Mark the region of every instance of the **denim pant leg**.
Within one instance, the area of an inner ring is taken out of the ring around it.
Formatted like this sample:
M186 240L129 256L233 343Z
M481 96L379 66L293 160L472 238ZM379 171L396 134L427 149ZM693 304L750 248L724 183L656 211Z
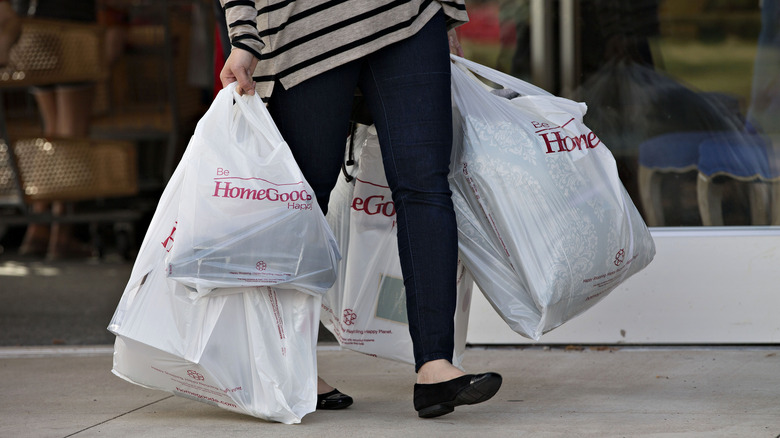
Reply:
M336 183L344 157L346 141L349 134L349 119L361 63L355 61L323 73L286 90L277 82L268 105L268 109L282 136L288 144L296 161L307 181L312 187L319 205L324 213L327 212L329 196Z
M426 362L438 359L452 360L454 344L454 315L456 303L457 233L455 217L448 180L449 167L452 144L452 120L449 49L444 15L440 13L413 37L387 47L367 57L362 69L359 84L371 110L379 137L386 174L396 208L399 251L407 299L407 310L417 370Z

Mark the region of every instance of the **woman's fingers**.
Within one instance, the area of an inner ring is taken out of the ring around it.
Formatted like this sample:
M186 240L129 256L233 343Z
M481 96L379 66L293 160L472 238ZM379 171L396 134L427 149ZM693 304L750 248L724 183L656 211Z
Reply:
M235 47L231 52L220 74L220 79L224 87L233 82L238 82L237 91L241 94L245 93L251 95L255 93L255 83L252 78L252 74L254 71L258 61L250 52L236 48Z

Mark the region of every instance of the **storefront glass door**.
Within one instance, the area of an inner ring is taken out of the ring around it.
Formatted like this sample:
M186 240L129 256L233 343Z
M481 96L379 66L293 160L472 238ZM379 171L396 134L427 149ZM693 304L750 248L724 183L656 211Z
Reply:
M780 183L780 0L472 0L467 3L471 22L458 30L465 57L539 85L552 93L587 103L586 123L615 155L621 180L652 231L658 250L655 262L614 293L622 313L613 327L604 325L616 320L615 315L599 314L591 332L577 321L575 342L581 334L590 342L780 342L780 327L765 310L780 305L777 285L780 278ZM590 312L609 312L610 298ZM473 339L476 343L496 336L494 329L485 338Z

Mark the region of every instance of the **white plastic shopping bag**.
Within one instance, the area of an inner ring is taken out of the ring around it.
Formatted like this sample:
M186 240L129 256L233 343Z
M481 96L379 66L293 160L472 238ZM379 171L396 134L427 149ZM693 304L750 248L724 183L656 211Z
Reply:
M191 300L170 290L163 269L151 273L146 282L129 292L133 298L123 302L125 319L112 321L110 328L116 335L112 373L132 383L168 392L218 407L268 420L291 424L300 422L303 416L316 410L316 345L320 298L295 290L279 290L269 287L254 287L246 292Z
M203 296L215 288L275 285L321 294L333 284L339 255L335 240L309 186L261 100L255 96L239 96L233 84L219 93L211 107L200 121L188 146L190 155L181 185L181 192L173 245L169 255L169 277L194 288Z
M408 325L405 291L398 252L395 208L385 176L378 139L374 128L361 125L354 134L360 151L354 181L348 182L341 178L332 192L327 216L340 244L343 258L336 284L324 295L321 317L324 326L330 330L343 347L371 355L414 364L412 343ZM473 280L463 265L459 263L457 308L455 318L455 348L452 361L457 367L464 353Z
M534 340L589 308L628 278L649 264L656 253L652 237L618 177L613 156L604 144L582 121L587 106L548 93L520 80L453 55L452 84L454 105L455 141L450 179L458 219L459 247L462 259L487 299L513 330ZM472 72L505 88L499 92L491 92Z
M251 286L216 289L203 296L190 286L169 278L168 252L181 243L177 229L182 214L180 207L187 173L197 149L188 148L163 193L140 249L127 285L108 328L116 336L113 373L135 384L171 392L177 395L272 421L299 423L302 417L316 409L316 342L319 325L320 294L279 287ZM210 117L222 117L215 108L223 102L215 102ZM230 96L231 90L222 90L219 95ZM228 105L226 118L230 120L232 110ZM236 221L251 220L237 216ZM240 248L233 248L239 255Z
M351 208L353 195L356 181L355 176L359 167L359 157L368 134L368 125L355 125L347 143L345 154L345 164L342 169L342 173L330 194L326 219L336 238L342 257L338 270L336 280L331 288L322 297L321 321L333 334L336 330L331 321L338 318L332 316L342 312L343 295L346 279L345 272L346 256L349 245Z
M157 241L168 233L167 227L154 227L163 223L169 198L163 197L148 232L127 286L108 328L116 337L112 372L118 376L135 384L161 390L219 407L273 421L298 424L302 417L316 409L316 343L318 328L320 297L294 290L279 290L269 287L231 288L232 293L199 297L187 287L167 278L164 259L167 252Z

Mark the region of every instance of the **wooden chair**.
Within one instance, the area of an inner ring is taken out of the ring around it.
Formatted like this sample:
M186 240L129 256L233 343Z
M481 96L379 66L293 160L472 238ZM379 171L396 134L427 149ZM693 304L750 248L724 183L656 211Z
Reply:
M139 219L141 211L125 208L78 213L72 211L62 215L34 212L28 207L34 201L81 201L132 196L138 192L135 145L129 142L82 139L10 138L2 96L3 91L24 87L66 82L98 82L106 78L103 60L102 28L98 25L63 22L55 20L24 18L20 39L11 51L9 65L0 71L0 183L0 235L4 234L3 226L37 223L90 223L94 232L99 222L117 223L130 234L133 223ZM97 243L97 237L93 234L93 240Z

